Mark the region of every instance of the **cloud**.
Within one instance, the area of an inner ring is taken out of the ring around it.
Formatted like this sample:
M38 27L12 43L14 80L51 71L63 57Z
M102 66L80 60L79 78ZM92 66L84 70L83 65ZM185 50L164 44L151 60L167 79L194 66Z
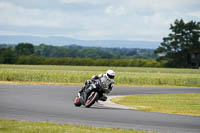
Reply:
M0 34L16 33L22 34L24 33L42 35L55 35L70 36L79 39L121 39L125 40L128 39L132 40L136 39L143 40L160 40L169 33L170 24L174 22L174 20L182 18L188 21L193 20L200 21L200 4L199 0L170 0L166 1L154 0L93 0L57 0L51 1L47 4L47 0L42 1L38 0L0 0L0 27L1 29Z
M196 11L194 12L190 12L185 15L187 15L192 17L196 17L200 19L200 11Z
M100 3L96 0L59 0L63 3L68 4L80 4L84 3L91 4L95 4Z
M97 16L93 14L85 15L75 12L69 12L65 11L65 12L59 10L45 9L23 8L25 7L18 6L10 2L0 2L0 11L1 9L0 15L1 19L0 20L0 27L5 27L0 31L2 35L4 31L5 34L11 33L9 34L16 34L18 29L18 34L28 34L25 32L29 31L28 35L29 34L33 33L42 35L42 33L50 35L55 35L72 36L79 39L84 37L87 36L87 38L93 37L97 37L103 32L99 32L98 28L99 26L97 25L104 25L105 19L101 18L101 19ZM17 31L13 31L12 28L15 30Z
M70 12L64 12L60 10L45 9L27 8L21 7L9 2L0 2L0 11L1 9L0 15L1 19L0 20L0 25L21 27L38 28L43 28L58 29L63 28L73 30L73 28L82 27L83 27L83 24L79 22L83 22L84 24L85 18L78 14Z
M58 16L62 16L62 13L49 11L48 10L32 9L27 9L13 4L8 2L0 2L0 11L1 9L0 15L1 19L0 20L0 24L2 25L6 25L23 26L33 26L50 27L60 27L61 23L59 20L60 19L54 19L58 17ZM52 21L53 20L55 21Z
M115 16L124 15L126 13L125 8L121 6L120 7L116 7L112 5L107 7L106 7L104 11L105 11L105 13L112 15L117 15Z

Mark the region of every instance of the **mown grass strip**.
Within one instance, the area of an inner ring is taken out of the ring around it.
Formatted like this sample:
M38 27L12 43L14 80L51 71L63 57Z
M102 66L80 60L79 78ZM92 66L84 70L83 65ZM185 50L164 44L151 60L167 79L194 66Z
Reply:
M81 66L62 66L34 65L0 65L0 81L10 81L33 82L43 82L71 84L71 83L78 84L83 84L85 80L90 79L92 75L97 75L101 73L105 73L107 69L112 69L116 72L116 76L115 81L116 85L147 85L170 86L181 86L196 87L200 87L200 71L196 69L197 70L191 69L181 69L147 68L124 67L103 67Z
M111 101L116 103L128 106L133 107L133 109L141 110L145 111L158 112L174 114L178 114L189 115L200 116L200 94L193 93L189 93L187 94L162 94L142 95L135 95L122 97L118 97L111 99Z
M133 130L114 129L102 128L97 128L85 126L79 125L62 124L58 124L47 122L28 122L24 121L8 120L0 120L0 133L150 133L148 132Z

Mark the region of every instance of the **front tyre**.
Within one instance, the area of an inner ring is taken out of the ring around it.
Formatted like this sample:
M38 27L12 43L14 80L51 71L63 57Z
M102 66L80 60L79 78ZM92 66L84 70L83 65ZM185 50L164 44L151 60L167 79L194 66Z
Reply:
M91 92L85 104L85 107L88 108L92 106L95 102L97 99L98 101L99 95L99 93L94 91L92 92Z
M77 96L75 99L74 105L77 107L80 107L82 104L81 98Z

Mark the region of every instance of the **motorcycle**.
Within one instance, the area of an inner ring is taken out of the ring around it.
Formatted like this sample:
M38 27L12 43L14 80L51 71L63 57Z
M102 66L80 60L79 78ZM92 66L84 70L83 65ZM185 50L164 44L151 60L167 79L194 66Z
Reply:
M77 96L75 99L74 105L77 107L81 107L79 106L83 105L87 108L91 107L95 102L98 102L98 100L105 101L107 100L107 98L104 94L108 93L111 91L107 89L104 89L103 84L100 80L97 80L90 84L87 84L85 85L83 90L80 94L80 96ZM89 93L87 92L88 90L89 92Z

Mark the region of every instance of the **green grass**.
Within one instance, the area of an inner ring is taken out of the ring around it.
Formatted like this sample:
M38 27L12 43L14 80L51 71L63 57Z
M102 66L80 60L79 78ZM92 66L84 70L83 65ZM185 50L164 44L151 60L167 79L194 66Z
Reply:
M83 84L84 81L91 78L91 76L100 74L101 73L105 73L106 69L111 69L115 70L116 74L115 83L118 85L148 85L153 86L151 85L166 86L183 86L200 87L200 70L196 69L180 69L158 68L150 68L128 67L104 67L82 66L62 66L40 65L0 65L0 81L4 81L25 82L37 82L50 83L73 84Z
M0 133L148 133L143 131L129 130L116 129L96 128L86 126L76 125L77 126L66 124L56 124L48 122L28 122L24 121L6 120L0 120Z
M189 115L200 116L200 94L189 93L187 94L163 94L143 95L137 95L121 97L118 97L111 99L111 101L116 103L128 106L133 107L133 109L141 110L145 111L158 112L168 113L175 114L180 114Z

